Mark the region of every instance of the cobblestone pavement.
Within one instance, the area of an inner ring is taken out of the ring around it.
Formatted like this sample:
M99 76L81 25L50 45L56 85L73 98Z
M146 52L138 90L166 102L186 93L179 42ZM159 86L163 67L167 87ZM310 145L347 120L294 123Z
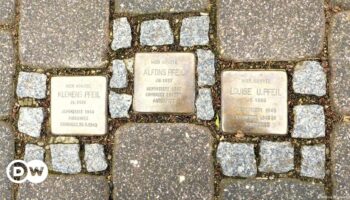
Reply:
M350 0L263 0L259 1L235 0L88 0L82 1L64 0L56 1L34 0L0 0L0 199L209 199L221 200L242 199L350 199ZM36 184L28 182L14 185L7 177L6 167L14 159L27 161L42 160L48 165L49 177L42 183Z

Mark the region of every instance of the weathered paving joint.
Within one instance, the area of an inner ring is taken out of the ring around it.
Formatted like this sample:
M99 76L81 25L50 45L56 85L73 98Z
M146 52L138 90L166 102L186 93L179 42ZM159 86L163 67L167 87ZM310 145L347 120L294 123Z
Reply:
M235 0L110 0L60 1L0 0L0 199L189 199L225 200L238 199L350 199L349 173L350 128L350 0L265 0L257 1ZM16 159L29 161L39 160L46 163L49 173L46 180L39 184L30 183L12 184L6 173L7 164Z

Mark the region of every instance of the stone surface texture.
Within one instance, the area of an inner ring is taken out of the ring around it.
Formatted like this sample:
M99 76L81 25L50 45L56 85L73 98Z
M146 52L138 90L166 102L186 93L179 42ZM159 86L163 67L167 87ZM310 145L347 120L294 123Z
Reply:
M301 152L302 154L302 159L301 170L300 175L305 176L313 178L323 179L325 176L325 167L326 157L325 152L326 148L324 144L320 144L322 145L308 146L302 146Z
M125 64L123 60L113 60L112 72L113 72L112 76L110 80L110 87L112 88L116 88L120 89L122 88L126 88L128 84L128 75L127 70Z
M326 74L323 70L323 68L318 61L305 61L297 64L294 70L293 79L293 88L295 93L305 94L309 94L319 96L323 96L326 94L327 90L327 79Z
M331 21L330 32L328 38L329 59L331 71L330 89L330 93L335 111L343 115L350 115L350 55L350 34L349 36L350 28L350 11L345 12L341 12L334 15Z
M180 12L201 11L207 9L209 6L209 0L188 0L184 1L172 0L115 0L115 9L116 13L144 14L156 13L167 12Z
M300 105L294 107L294 128L292 132L292 137L299 138L315 138L324 137L325 135L325 118L324 109L322 106L318 105Z
M28 162L34 160L39 160L44 161L45 148L44 150L44 148L37 145L31 144L26 144L25 149L24 161Z
M19 51L21 64L32 67L53 68L87 68L104 67L107 63L107 54L109 43L109 0L63 1L53 1L39 0L35 1L29 0L21 0L20 9L21 16L19 26Z
M196 51L197 57L197 64L198 82L198 86L211 86L215 84L215 56L212 51L209 50L205 50L199 49Z
M14 160L15 152L15 148L14 133L12 128L9 124L4 122L0 122L0 148L1 146L0 155L0 199L11 199L12 193L11 191L12 185L6 175L6 168L9 163Z
M239 62L244 61L267 61L265 60L281 61L296 60L310 57L314 57L320 53L323 48L323 40L325 33L325 25L324 0L296 0L292 1L268 0L255 1L237 0L219 0L217 3L217 30L220 56L224 59L234 60Z
M204 199L209 200L213 198L214 192L214 168L212 154L212 144L213 140L210 132L207 128L199 126L187 124L155 124L128 124L118 129L116 133L113 157L113 182L114 186L113 199L129 199L140 200L145 198L152 199Z
M218 148L216 155L222 169L222 173L226 176L252 177L256 176L257 172L257 167L255 157L254 148L254 144L233 143L224 142L220 142Z
M180 45L185 47L199 45L207 45L209 42L209 23L210 21L209 16L199 16L191 17L183 19L181 28L180 37Z
M82 175L73 175L69 176L59 175L49 175L47 179L43 183L39 184L35 184L29 183L21 184L19 188L17 199L21 200L24 199L36 199L55 200L59 199L62 200L66 199L85 200L109 200L109 186L106 178L102 176Z
M350 0L330 0L331 5L334 7L339 7L343 9L348 10L350 9Z
M43 74L38 73L24 72L20 72L18 78L17 88L16 90L17 96L21 98L28 97L39 99L43 99L46 98L46 86L47 76Z
M4 31L0 31L0 70L0 117L4 117L9 115L12 110L14 93L13 92L14 88L13 77L15 73L15 53L13 39L10 32ZM0 5L0 14L1 12L1 6L1 2ZM0 2L9 1L8 0L4 0ZM0 18L2 17L2 13L0 16Z
M134 72L134 58L127 58L129 59L125 59L124 62L126 67L129 72L129 73L133 74Z
M86 164L86 168L88 172L97 172L106 170L108 166L105 156L104 149L103 145L99 144L87 144L86 143L85 148L84 160Z
M79 154L80 149L79 144L52 144L50 145L51 155L51 160L52 168L54 171L68 174L76 174L80 172L81 170L81 163L80 159Z
M18 128L20 132L36 138L40 137L42 126L42 124L44 120L44 109L42 108L21 107L19 111Z
M130 109L132 102L132 96L127 94L118 94L114 92L111 91L109 95L109 111L111 115L112 118L129 118L129 114L128 113Z
M142 22L141 26L141 30L140 41L141 45L156 46L173 44L174 40L174 36L168 20L165 20L157 19L155 20L151 20Z
M15 14L15 0L0 0L0 14L1 12L0 19L0 25L8 24L12 24L13 20L14 22Z
M221 182L220 200L232 200L236 199L243 200L252 200L256 199L263 200L279 200L283 199L294 200L320 200L326 198L326 194L323 185L318 183L312 184L298 180L294 179L289 179L284 179L272 180L256 180L252 179L242 180L225 180Z
M119 18L114 20L113 25L113 40L111 46L112 50L116 50L124 48L128 48L131 47L132 38L132 34L131 27L126 17L122 17L124 18Z
M350 168L349 170L350 162L350 123L342 123L335 126L331 135L331 159L332 167L331 171L332 173L333 195L333 199L347 199L350 195Z
M294 169L294 149L291 143L289 142L280 142L262 141L260 144L260 150L259 152L261 161L260 159L259 171L264 172L285 173L290 171Z
M213 107L211 90L207 88L202 88L198 90L198 94L196 102L197 118L203 120L210 120L214 118L215 112Z

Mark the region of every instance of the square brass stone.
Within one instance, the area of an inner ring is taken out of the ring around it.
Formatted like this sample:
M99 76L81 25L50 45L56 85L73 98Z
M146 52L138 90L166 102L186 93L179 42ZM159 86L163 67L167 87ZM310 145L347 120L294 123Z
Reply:
M222 109L221 113L222 117L222 131L228 133L234 133L241 131L246 134L275 135L282 135L287 134L288 125L287 84L287 74L283 71L224 71L222 74Z
M193 53L137 53L135 59L134 95L133 108L134 111L142 113L193 113L195 109L194 105L195 97L195 57Z
M73 76L71 77L65 76L53 77L51 80L51 130L53 134L58 135L102 135L106 134L107 130L107 78L102 76Z

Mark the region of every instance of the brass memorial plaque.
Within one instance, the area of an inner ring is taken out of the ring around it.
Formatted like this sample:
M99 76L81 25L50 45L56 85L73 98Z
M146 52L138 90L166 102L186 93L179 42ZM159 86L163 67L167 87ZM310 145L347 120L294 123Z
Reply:
M283 71L224 71L222 74L222 91L221 95L222 101L222 108L221 112L222 118L222 131L228 133L234 133L241 131L246 134L267 134L282 135L287 134L288 125L287 82L287 74Z
M106 100L107 90L107 78L102 76L73 76L71 77L65 76L53 77L51 80L51 130L53 134L58 135L104 135L107 131L107 104Z
M142 113L193 113L195 109L194 105L195 97L195 57L193 53L137 53L135 59L134 95L133 108L134 111Z

